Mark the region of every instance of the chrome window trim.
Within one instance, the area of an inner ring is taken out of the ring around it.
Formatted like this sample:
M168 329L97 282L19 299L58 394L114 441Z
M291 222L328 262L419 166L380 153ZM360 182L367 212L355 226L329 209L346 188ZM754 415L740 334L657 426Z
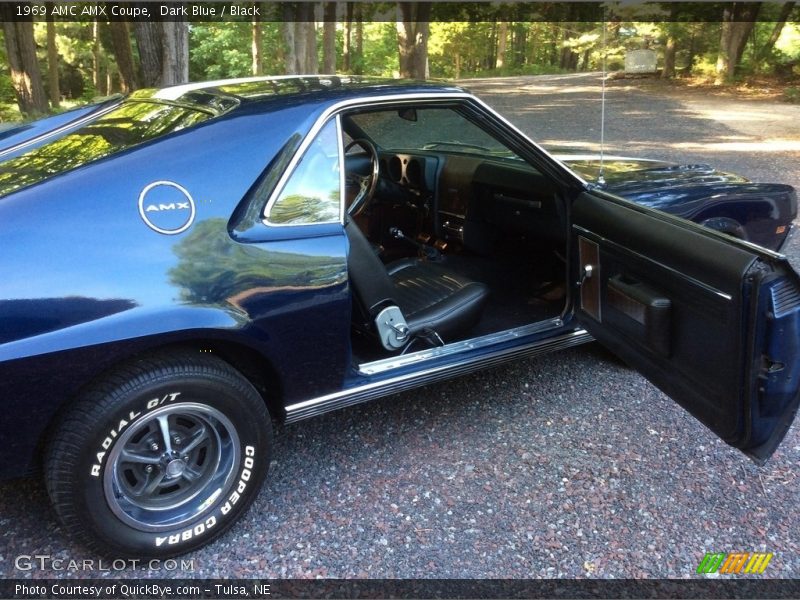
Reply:
M44 132L33 138L23 141L0 152L0 159L7 155L45 141L80 127L86 123L97 119L119 107L123 103L123 99L121 99L106 107L91 112L76 120L67 123L55 129Z
M449 92L443 93L394 94L364 98L352 98L338 102L328 107L317 119L301 143L284 171L266 203L262 216L262 222L266 225L272 227L287 227L310 226L329 224L336 221L331 221L307 223L274 223L269 220L269 213L274 205L307 149L321 129L325 126L330 118L335 115L340 123L339 114L343 110L360 106L378 106L384 104L411 103L421 100L436 100L447 101L469 99L474 99L474 96L465 92ZM340 224L344 224L344 195L341 199L342 206ZM340 138L340 156L343 151ZM344 175L343 168L340 177L343 181Z
M318 121L310 133L303 141L282 175L265 208L262 218L264 224L271 227L304 227L320 225L340 224L344 223L343 209L344 201L343 195L344 183L343 167L344 163L339 115L336 115L335 120L337 143L337 149L340 174L339 179L340 199L339 218L326 221L321 221L297 223L276 223L269 220L269 212L280 197L282 192L308 148L322 129L329 124L327 119L317 127Z
M345 197L345 168L344 141L341 123L341 115L337 114L335 117L336 121L338 150L339 156L339 187L340 191L339 212L339 220L340 224L344 225Z

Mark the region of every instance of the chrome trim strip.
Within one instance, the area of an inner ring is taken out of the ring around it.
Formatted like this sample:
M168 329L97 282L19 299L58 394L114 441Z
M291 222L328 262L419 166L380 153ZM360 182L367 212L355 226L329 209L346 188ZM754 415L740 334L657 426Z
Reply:
M425 349L409 354L395 356L359 365L358 369L360 374L371 376L402 367L427 361L472 349L480 348L508 341L538 332L562 326L563 322L560 318L556 318L500 332L493 333L470 339L452 343L439 347Z
M339 220L340 224L344 225L344 218L346 198L345 195L345 168L344 141L341 123L341 115L336 114L336 121L339 159L340 199L340 203Z
M398 94L360 98L352 98L340 101L327 108L317 119L291 159L266 203L262 216L263 224L274 227L311 226L324 223L271 223L267 216L307 148L331 116L344 109L361 105L368 106L376 106L382 104L411 103L421 100L440 100L444 102L460 99L473 99L473 95L463 92L449 92L445 93L432 93Z
M579 232L590 235L595 239L621 252L643 259L660 267L723 299L727 301L731 301L733 297L728 294L662 263L654 260L640 253L630 249L578 225L574 224L571 226Z
M592 341L591 335L584 330L580 329L557 337L533 342L524 346L504 349L485 356L471 358L454 365L447 365L435 367L419 372L410 373L385 380L366 384L353 389L342 391L286 406L286 423L291 423L384 396L404 391L456 376L466 374L475 370L492 367L520 358L529 357L567 348Z
M123 100L121 97L120 100L104 108L91 112L76 120L67 123L55 129L43 133L35 137L12 146L0 152L0 159L7 155L30 146L57 136L63 132L67 132L72 129L76 129L85 123L96 119L110 112L121 105Z

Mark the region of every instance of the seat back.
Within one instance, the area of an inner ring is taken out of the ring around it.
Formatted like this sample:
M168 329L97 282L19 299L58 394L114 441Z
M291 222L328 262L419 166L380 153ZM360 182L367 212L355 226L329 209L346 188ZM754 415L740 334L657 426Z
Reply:
M397 304L393 298L395 290L394 285L383 264L373 250L371 245L357 225L350 217L346 216L344 225L349 244L349 251L347 260L352 292L367 314L368 320L372 320L385 306Z

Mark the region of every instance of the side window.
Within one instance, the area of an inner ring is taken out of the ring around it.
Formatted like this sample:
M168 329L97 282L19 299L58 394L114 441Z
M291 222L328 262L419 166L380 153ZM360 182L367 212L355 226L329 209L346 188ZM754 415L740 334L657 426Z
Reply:
M336 120L332 119L326 123L308 147L271 207L267 216L269 223L280 225L299 225L338 222L341 214L340 174L340 151Z

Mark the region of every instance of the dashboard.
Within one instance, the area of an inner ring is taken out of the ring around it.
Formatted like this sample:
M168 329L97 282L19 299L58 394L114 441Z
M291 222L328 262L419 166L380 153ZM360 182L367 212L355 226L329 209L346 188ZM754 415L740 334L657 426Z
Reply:
M411 152L380 152L379 157L379 183L374 203L417 208L419 224L413 234L430 234L435 239L481 253L489 252L494 242L502 236L556 240L565 239L565 221L563 208L554 188L544 176L531 166L518 160L465 153L415 151Z

